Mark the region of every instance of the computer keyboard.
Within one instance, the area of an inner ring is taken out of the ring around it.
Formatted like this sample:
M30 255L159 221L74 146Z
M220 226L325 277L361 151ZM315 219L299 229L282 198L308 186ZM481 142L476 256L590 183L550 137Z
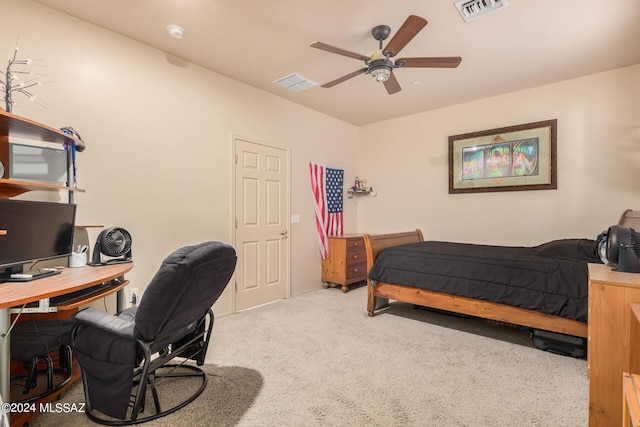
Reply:
M111 287L115 285L113 282L106 282L87 288L76 291L66 294L50 298L49 303L50 306L59 306L66 305L80 299L89 297L102 291L107 288Z

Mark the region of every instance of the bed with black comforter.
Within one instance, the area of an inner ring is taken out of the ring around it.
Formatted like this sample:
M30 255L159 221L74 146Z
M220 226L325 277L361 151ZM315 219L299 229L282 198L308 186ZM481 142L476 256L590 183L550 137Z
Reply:
M602 263L598 251L599 240L581 239L565 239L553 241L532 247L514 247L481 245L434 241L426 241L390 247L381 251L368 274L372 286L379 282L397 284L518 307L587 323L588 301L588 278L587 263Z
M606 237L605 231L594 239L570 239L556 240L533 247L494 246L434 241L424 241L421 229L381 234L363 234L366 254L369 285L367 287L367 314L373 318L377 311L383 311L391 300L548 331L580 337L588 337L588 264L603 262ZM640 210L626 209L620 218L619 225L640 229Z

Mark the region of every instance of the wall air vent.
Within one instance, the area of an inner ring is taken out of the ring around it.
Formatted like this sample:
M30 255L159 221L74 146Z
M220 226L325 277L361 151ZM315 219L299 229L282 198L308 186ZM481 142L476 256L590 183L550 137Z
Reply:
M294 92L299 92L317 85L318 83L313 81L309 79L304 76L297 73L294 73L289 75L273 81L273 83Z
M455 5L462 17L466 22L471 21L479 17L502 9L508 5L507 0L462 0L455 2Z

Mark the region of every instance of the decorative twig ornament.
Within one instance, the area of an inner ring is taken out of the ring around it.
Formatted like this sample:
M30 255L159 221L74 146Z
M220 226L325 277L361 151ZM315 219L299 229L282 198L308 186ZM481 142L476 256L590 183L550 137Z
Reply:
M15 102L12 96L17 93L24 95L32 101L46 108L46 103L35 96L30 91L32 87L43 84L34 78L29 78L35 74L24 68L33 64L31 59L17 59L18 47L16 46L12 59L9 60L5 71L0 71L0 73L4 76L4 80L0 79L0 85L4 98L6 111L11 113Z

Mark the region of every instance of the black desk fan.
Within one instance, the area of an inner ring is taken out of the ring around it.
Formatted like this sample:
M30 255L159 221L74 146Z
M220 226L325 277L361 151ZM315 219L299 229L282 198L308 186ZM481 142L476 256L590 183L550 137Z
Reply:
M608 228L607 237L606 255L609 265L613 265L615 271L634 273L640 273L640 234L634 229L626 226L618 225L614 225Z
M87 264L91 266L101 266L115 264L132 262L132 239L130 233L125 229L118 227L112 227L102 231L97 238L92 257L92 261ZM106 260L102 260L102 255L113 258Z

